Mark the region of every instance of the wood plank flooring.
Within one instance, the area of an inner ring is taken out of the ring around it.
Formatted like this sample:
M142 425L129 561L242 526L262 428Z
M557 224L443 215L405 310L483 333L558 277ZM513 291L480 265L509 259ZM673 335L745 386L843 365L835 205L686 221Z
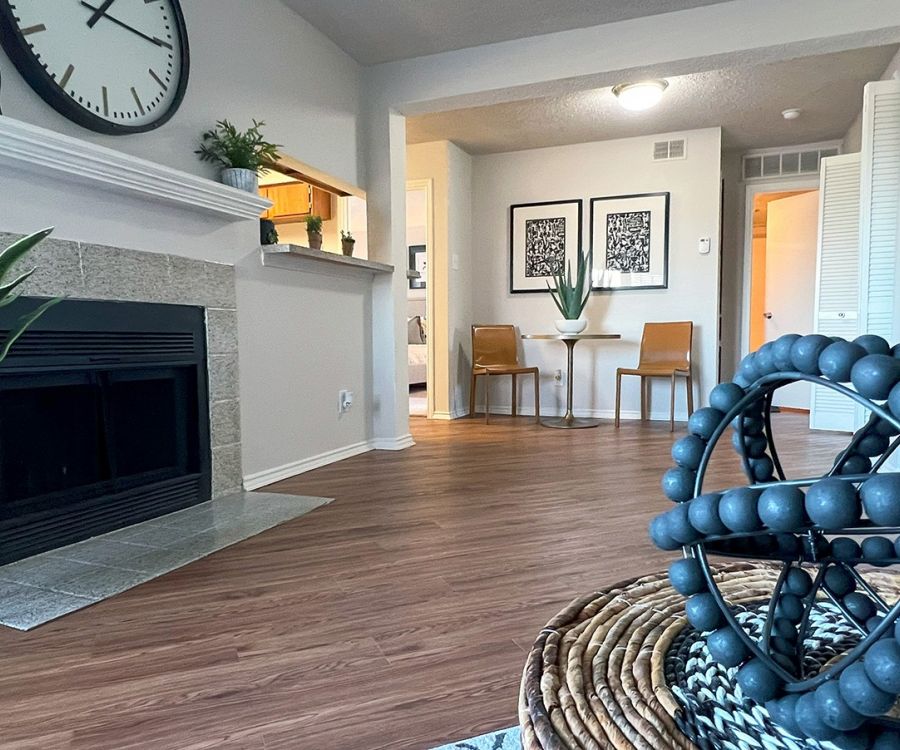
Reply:
M647 522L668 504L658 488L673 438L663 423L566 432L539 428L525 419L497 418L489 427L475 420L412 423L417 445L406 452L366 454L277 484L274 491L334 497L335 503L93 607L25 634L0 628L0 748L20 750L226 749L235 750L419 750L516 723L516 691L526 651L539 629L573 597L623 578L663 568L671 556L652 550L646 537ZM775 419L787 465L805 471L826 466L846 437L809 433L801 416L784 414ZM731 446L724 446L712 466L716 486L739 482Z

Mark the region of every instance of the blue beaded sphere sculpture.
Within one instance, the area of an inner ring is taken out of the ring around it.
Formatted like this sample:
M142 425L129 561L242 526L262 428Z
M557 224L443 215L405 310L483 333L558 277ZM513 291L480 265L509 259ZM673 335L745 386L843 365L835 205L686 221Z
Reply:
M732 382L718 384L710 393L710 406L696 411L688 422L689 435L675 442L671 454L677 466L665 473L661 487L676 506L655 518L650 527L651 540L663 550L683 550L683 558L673 563L668 574L673 587L687 598L685 610L690 625L706 634L708 650L724 666L737 668L736 678L745 696L766 706L772 718L797 737L831 742L840 747L875 750L900 747L900 721L888 716L900 694L900 602L889 604L867 582L862 564L884 567L900 563L900 538L888 538L900 533L900 474L880 472L900 443L900 345L892 347L880 336L867 335L850 342L825 336L789 334L763 346L743 359ZM853 436L825 476L787 479L776 449L770 417L775 390L800 381L824 387L855 402L869 413L868 421ZM709 559L713 555L777 562L781 569L766 611L766 625L760 638L754 640L742 627L717 587ZM818 601L829 601L859 634L859 640L842 658L811 674L804 657L811 612ZM712 453L728 428L749 484L712 492L702 486Z

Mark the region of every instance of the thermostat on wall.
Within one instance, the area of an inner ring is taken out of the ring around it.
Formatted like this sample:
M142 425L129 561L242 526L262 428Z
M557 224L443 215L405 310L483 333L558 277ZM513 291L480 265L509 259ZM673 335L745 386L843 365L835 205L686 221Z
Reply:
M699 254L705 255L710 253L710 244L711 240L707 237L708 238L700 238L699 243Z

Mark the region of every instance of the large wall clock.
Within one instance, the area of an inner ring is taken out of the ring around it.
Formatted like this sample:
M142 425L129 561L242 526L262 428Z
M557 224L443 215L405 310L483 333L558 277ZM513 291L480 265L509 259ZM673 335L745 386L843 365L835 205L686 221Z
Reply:
M149 131L165 123L177 110L184 96L189 74L189 48L183 15L178 0L0 0L0 40L9 57L32 88L57 111L82 126L104 134L123 135Z

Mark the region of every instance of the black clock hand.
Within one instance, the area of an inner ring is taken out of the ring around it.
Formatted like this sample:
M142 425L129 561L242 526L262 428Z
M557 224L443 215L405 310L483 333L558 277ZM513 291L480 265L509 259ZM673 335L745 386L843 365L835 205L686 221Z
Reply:
M93 28L98 21L105 13L108 8L112 5L115 0L105 0L100 7L95 9L95 11L87 22L88 28Z
M81 0L81 5L94 11L96 16L100 12L100 16L139 36L156 45L172 49L171 45L155 37L152 37L140 31L105 12L101 12L102 7L98 8L90 4L84 0ZM113 0L106 0L107 7Z

